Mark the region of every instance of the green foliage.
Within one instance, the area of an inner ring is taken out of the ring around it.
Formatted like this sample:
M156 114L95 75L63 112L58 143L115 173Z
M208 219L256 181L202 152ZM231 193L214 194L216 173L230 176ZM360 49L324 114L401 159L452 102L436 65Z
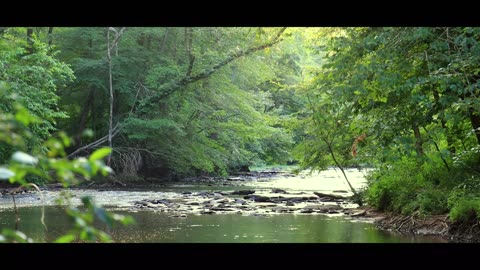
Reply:
M423 175L418 173L419 169L415 161L415 160L404 158L393 165L374 171L368 176L369 186L366 196L366 199L369 204L378 209L384 211L388 211L410 213L418 207L417 196L425 189L426 185Z
M466 219L469 209L474 209L479 187L479 165L480 123L478 97L479 42L480 28L428 28L424 27L408 28L345 28L305 31L303 36L309 50L322 58L310 67L301 87L297 91L308 103L306 107L298 116L302 121L292 127L303 138L295 151L303 167L324 168L335 163L328 156L328 152L335 153L342 165L369 164L376 168L369 177L369 182L365 197L369 203L377 209L407 214L418 210L424 214L444 214L450 210L452 219ZM362 143L355 140L361 134L367 134Z
M74 223L74 228L64 235L55 240L56 243L69 243L76 240L83 241L89 241L112 242L111 237L106 233L94 227L95 218L104 224L110 229L114 226L114 222L118 222L121 224L126 225L134 223L134 220L130 217L107 212L104 208L99 207L95 205L91 198L87 196L81 198L83 206L86 208L86 211L79 210L69 205L67 209L67 213Z
M457 222L466 222L464 223L470 222L473 220L478 220L480 217L480 198L463 198L455 203L450 212L449 216L452 221Z
M204 173L225 175L242 167L259 163L283 163L293 160L290 151L294 143L292 135L287 129L287 119L301 106L301 102L291 94L295 91L289 86L300 80L300 71L295 54L280 50L260 51L234 60L220 68L216 66L237 53L267 43L277 35L279 28L264 28L260 36L250 28L127 28L120 41L118 52L113 56L114 122L120 122L122 136L114 137L114 145L119 148L138 149L143 161L141 168L159 166L178 174L189 175ZM108 72L105 58L106 44L103 28L64 28L56 34L57 46L62 49L59 55L62 60L71 64L77 79L67 87L60 90L61 108L72 117L66 121L59 121L60 128L76 135L77 148L99 138L108 132L105 122L109 115ZM112 166L118 171L122 171L125 164L134 162L114 152L112 156ZM86 140L80 136L87 127L96 132L96 137ZM206 73L210 74L197 81L188 81L187 75L191 77ZM159 102L149 102L149 97L163 95ZM131 160L139 156L127 154ZM276 95L270 94L274 86Z
M112 153L110 148L100 148L87 158L82 157L71 160L66 159L64 148L70 144L70 138L60 132L59 139L52 137L42 145L46 150L45 154L40 153L34 156L21 151L15 151L10 158L10 163L0 166L0 180L7 180L11 183L23 186L31 185L29 178L36 176L49 181L58 181L66 187L78 183L75 174L79 174L88 179L100 173L105 176L113 170L102 162L102 158ZM71 206L69 193L64 193L62 200L66 201L68 205L66 212L74 221L75 226L69 233L59 238L56 242L71 242L75 240L86 241L94 241L111 242L110 236L101 230L97 229L93 223L96 218L109 227L113 226L114 222L119 222L123 224L129 224L133 222L132 218L107 212L102 208L98 206L88 197L83 197L82 202L87 211L82 211ZM18 104L19 112L0 114L0 128L10 123L27 129L32 122L33 117ZM9 229L2 229L0 236L0 242L32 242L32 240L19 231L13 231ZM17 141L7 140L6 143L14 148L23 144L21 135ZM15 133L5 128L1 131L7 136Z
M0 243L33 243L33 240L25 235L23 232L15 230L8 229L4 229L1 231L0 238Z
M420 209L421 213L428 214L444 214L448 212L447 201L448 197L448 193L444 190L434 189L429 189L419 195L419 201Z
M435 28L423 27L401 28L394 27L328 28L289 28L281 33L279 28L127 28L112 57L113 123L119 123L119 133L113 140L114 151L100 150L85 158L70 162L59 160L57 168L36 153L54 158L101 138L108 133L107 119L110 115L106 28L56 28L53 46L47 46L45 29L39 29L31 44L25 40L26 28L9 28L1 32L0 47L0 110L15 113L2 115L0 127L0 159L8 161L17 150L38 159L38 167L54 166L59 176L69 184L74 183L72 171L88 178L95 174L106 175L109 171L101 159L110 154L113 170L137 172L143 168L156 167L182 175L214 174L225 175L248 166L298 162L302 169L324 169L333 165L341 167L365 165L375 167L365 196L370 204L382 210L409 213L417 210L426 214L443 213L456 207L462 198L477 198L475 188L480 178L480 112L478 77L480 70L480 28L471 27ZM18 180L26 178L30 181L49 180L47 176L29 169L28 157L17 154L14 162L0 170L0 177ZM74 135L74 144L69 144L64 135L51 138L58 127ZM12 106L14 99L23 104L25 109ZM86 138L84 130L91 130L95 136ZM280 41L268 46L278 36ZM37 117L29 117L29 110Z
M402 213L410 213L417 209L424 214L443 214L448 212L452 213L453 209L462 208L461 203L462 200L470 200L474 201L480 197L478 190L480 187L480 178L472 176L472 172L459 164L466 164L462 162L457 163L450 171L445 169L441 161L433 159L426 161L420 167L415 159L411 158L410 159L404 158L400 160L371 173L368 178L369 184L366 196L368 203L380 210Z
M7 31L0 40L0 47L5 47L0 52L0 82L4 82L8 84L8 88L2 87L0 94L0 98L1 104L0 109L5 112L12 112L16 109L11 106L17 102L24 106L30 113L42 120L34 123L31 128L32 136L27 140L27 144L30 149L38 148L41 143L44 139L48 138L51 133L56 130L55 124L58 119L67 118L66 113L58 109L58 105L59 98L56 92L58 88L74 79L73 72L68 65L56 59L55 56L58 53L51 50L44 43L33 37L32 51L28 53L23 46L23 41L12 35ZM25 124L29 121L25 116L25 110L17 112L16 118Z

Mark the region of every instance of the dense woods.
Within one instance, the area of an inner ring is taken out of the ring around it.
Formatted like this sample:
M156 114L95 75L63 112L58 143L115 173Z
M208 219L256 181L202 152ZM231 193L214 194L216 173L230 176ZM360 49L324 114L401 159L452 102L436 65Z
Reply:
M342 171L348 167L372 167L367 190L356 190L350 185L358 203L365 203L380 210L405 214L420 213L425 215L450 213L452 221L477 223L480 215L480 91L480 28L468 27L357 27L353 28L227 27L71 27L27 27L11 28L1 27L0 32L0 110L2 114L0 129L0 159L4 165L18 149L34 156L47 154L51 149L44 142L63 131L71 137L72 144L66 145L64 156L69 159L87 156L103 146L110 146L112 150L105 163L116 173L109 177L121 182L150 178L175 180L189 176L226 176L255 165L296 164L302 169L324 169L332 165ZM20 132L12 123L29 114L41 120L23 122L29 126ZM47 180L40 174L28 176L26 181L41 184Z

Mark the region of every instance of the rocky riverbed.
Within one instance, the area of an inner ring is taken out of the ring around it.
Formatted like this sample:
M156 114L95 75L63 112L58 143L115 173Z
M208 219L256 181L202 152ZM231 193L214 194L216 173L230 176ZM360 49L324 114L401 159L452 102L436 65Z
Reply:
M111 209L131 211L146 211L165 212L171 216L180 218L193 215L232 214L258 216L291 213L289 214L312 215L321 214L325 215L359 217L368 216L367 211L357 209L359 205L352 203L349 199L351 194L346 187L336 171L332 170L321 172L313 176L305 174L295 175L285 171L272 170L270 171L240 173L226 178L212 177L202 177L185 179L180 182L173 182L129 183L126 187L108 183L91 185L87 188L73 188L66 190L72 194L72 203L79 205L81 196L91 196L99 204ZM64 189L56 186L49 186L40 192L32 191L20 191L15 195L17 207L45 205L57 205L56 199ZM0 209L7 209L13 206L10 193L12 189L3 189L0 199ZM352 168L349 172L353 183L358 186L363 184L363 173Z
M265 215L283 213L306 214L320 214L341 215L358 216L363 215L365 211L356 211L358 205L350 203L347 197L341 195L345 191L338 191L339 195L329 194L325 194L317 192L290 192L280 189L276 189L264 190L266 189L252 190L238 190L231 192L220 191L202 192L184 192L168 199L145 199L133 202L133 210L146 211L157 211L171 213L172 216L179 217L185 217L192 214L231 214L254 215Z

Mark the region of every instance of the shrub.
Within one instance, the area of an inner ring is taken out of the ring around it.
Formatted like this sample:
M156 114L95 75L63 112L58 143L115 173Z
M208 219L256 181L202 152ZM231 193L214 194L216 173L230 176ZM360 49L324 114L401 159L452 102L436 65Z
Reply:
M426 214L443 214L448 212L447 202L448 200L448 194L446 191L437 189L428 189L418 196L419 200L419 205L421 213Z
M457 201L453 206L450 212L450 219L455 222L462 222L466 223L472 220L478 219L480 216L480 198L470 198L462 198Z
M427 159L421 164L417 159L404 157L388 166L385 166L378 170L373 172L368 178L369 186L367 193L367 202L377 209L384 211L391 211L405 214L409 214L419 209L423 214L437 214L444 213L448 210L447 203L448 193L442 188L449 179L449 172L439 160L431 159Z
M418 203L415 201L418 194L425 187L423 176L419 173L418 166L414 160L404 158L391 166L383 168L373 172L366 178L369 182L369 187L366 193L366 200L369 204L378 209L384 211L390 211L409 214L418 208Z

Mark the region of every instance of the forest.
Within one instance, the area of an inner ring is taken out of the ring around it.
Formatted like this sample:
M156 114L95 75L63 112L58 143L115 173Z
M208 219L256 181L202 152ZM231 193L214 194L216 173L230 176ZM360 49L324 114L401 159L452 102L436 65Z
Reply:
M110 185L119 189L146 183L152 184L175 183L190 179L227 179L232 176L254 174L254 168L289 167L293 175L335 170L346 183L350 201L368 213L373 210L391 218L381 226L408 227L411 233L422 219L446 227L442 236L478 241L480 234L480 63L480 28L474 27L95 27L0 27L0 189L9 190L8 205L22 187L40 191L59 182L62 187ZM83 209L69 204L65 212L75 221L74 229L56 240L60 242L87 241L111 241L110 236L96 225L98 220L108 225L135 223L133 218L107 211L88 197L83 197ZM0 242L31 241L16 228L2 230ZM364 186L355 185L349 173L353 169L366 170Z

